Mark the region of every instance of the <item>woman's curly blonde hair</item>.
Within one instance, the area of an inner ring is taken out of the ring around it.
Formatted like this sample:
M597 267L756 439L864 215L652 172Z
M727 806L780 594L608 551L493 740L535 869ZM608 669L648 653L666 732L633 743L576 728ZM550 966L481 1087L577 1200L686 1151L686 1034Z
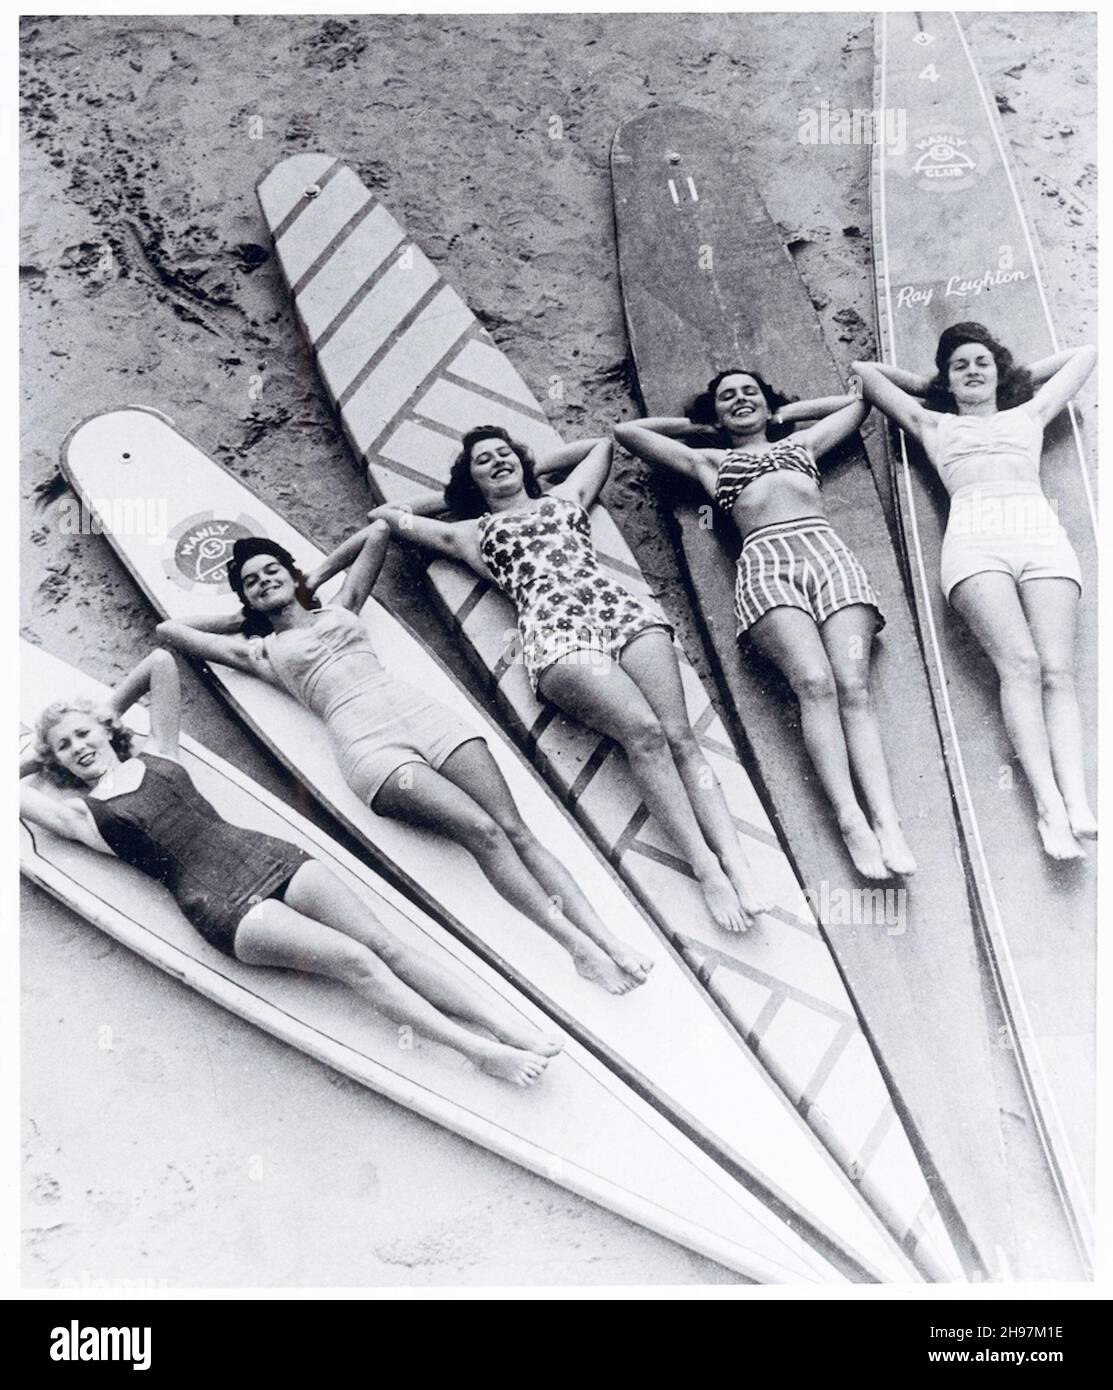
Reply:
M54 702L44 709L37 720L35 730L35 756L41 764L45 774L59 787L71 789L83 787L83 783L58 763L50 743L50 733L67 713L84 713L97 720L108 733L110 743L119 760L125 761L133 755L135 735L104 707L87 698L73 698Z

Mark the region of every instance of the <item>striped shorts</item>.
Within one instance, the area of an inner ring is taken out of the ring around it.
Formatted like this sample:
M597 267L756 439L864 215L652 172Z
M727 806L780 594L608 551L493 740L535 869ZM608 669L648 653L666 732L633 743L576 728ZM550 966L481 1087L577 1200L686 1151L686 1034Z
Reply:
M886 623L863 565L824 518L808 517L758 528L746 537L738 560L735 591L735 606L739 638L764 614L777 607L790 606L808 613L819 626L838 610L862 603L873 607L878 614L878 632Z

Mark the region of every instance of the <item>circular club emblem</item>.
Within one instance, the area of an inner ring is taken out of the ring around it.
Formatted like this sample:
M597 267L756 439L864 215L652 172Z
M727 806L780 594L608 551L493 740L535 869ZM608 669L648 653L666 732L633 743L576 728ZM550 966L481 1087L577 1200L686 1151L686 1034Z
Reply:
M198 585L223 586L227 580L227 567L235 540L265 533L265 529L251 517L243 515L231 520L209 512L195 515L185 520L171 532L168 539L174 550L164 565L168 577L184 588L191 589Z
M962 190L970 186L977 174L979 166L978 154L973 142L953 131L931 131L912 143L913 171L918 186L934 192L950 192Z

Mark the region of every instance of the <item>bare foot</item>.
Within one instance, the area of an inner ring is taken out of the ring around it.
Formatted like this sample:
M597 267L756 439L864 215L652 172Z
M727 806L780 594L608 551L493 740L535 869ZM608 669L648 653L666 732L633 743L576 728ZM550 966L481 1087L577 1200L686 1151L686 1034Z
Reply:
M644 983L654 964L652 958L641 956L631 947L613 938L606 948L607 953L620 969L639 983Z
M875 834L881 849L883 861L892 874L907 877L915 873L917 866L910 847L905 839L901 826L897 823L890 827L875 825Z
M1044 850L1052 858L1061 861L1075 860L1085 858L1085 851L1075 838L1070 822L1064 818L1053 820L1039 817L1037 824Z
M582 977L600 985L613 994L622 995L637 987L643 982L644 976L637 978L625 972L617 963L604 953L593 942L586 942L571 953L577 971Z
M716 860L714 867L708 869L702 874L697 874L705 904L716 926L725 931L739 933L746 931L751 923L743 909L737 891Z
M542 1076L550 1058L533 1052L493 1042L476 1055L474 1059L481 1070L490 1075L524 1087L532 1085Z
M547 1033L533 1027L523 1020L513 1019L498 1024L490 1030L498 1040L515 1048L533 1052L545 1057L556 1056L563 1048L566 1040L556 1032Z
M1071 828L1073 833L1078 839L1087 840L1098 838L1098 827L1096 818L1087 803L1083 803L1076 807L1068 806L1067 810Z
M775 902L771 894L757 884L755 871L745 855L740 854L737 859L722 859L722 866L735 891L744 914L747 919L747 927L751 926L756 918L773 910Z
M882 880L891 876L882 853L881 847L875 834L864 819L849 826L839 826L851 858L859 874L868 879Z

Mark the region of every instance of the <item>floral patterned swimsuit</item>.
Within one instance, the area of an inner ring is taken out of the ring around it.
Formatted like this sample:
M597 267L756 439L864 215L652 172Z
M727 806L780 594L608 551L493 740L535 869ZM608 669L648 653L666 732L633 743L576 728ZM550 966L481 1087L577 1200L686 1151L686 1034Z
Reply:
M601 570L593 542L588 513L579 503L549 494L527 511L485 515L479 519L479 553L497 585L517 607L519 632L527 672L534 691L543 672L556 661L576 651L594 651L615 658L632 639L652 627L673 631L665 616L654 602L635 597Z

